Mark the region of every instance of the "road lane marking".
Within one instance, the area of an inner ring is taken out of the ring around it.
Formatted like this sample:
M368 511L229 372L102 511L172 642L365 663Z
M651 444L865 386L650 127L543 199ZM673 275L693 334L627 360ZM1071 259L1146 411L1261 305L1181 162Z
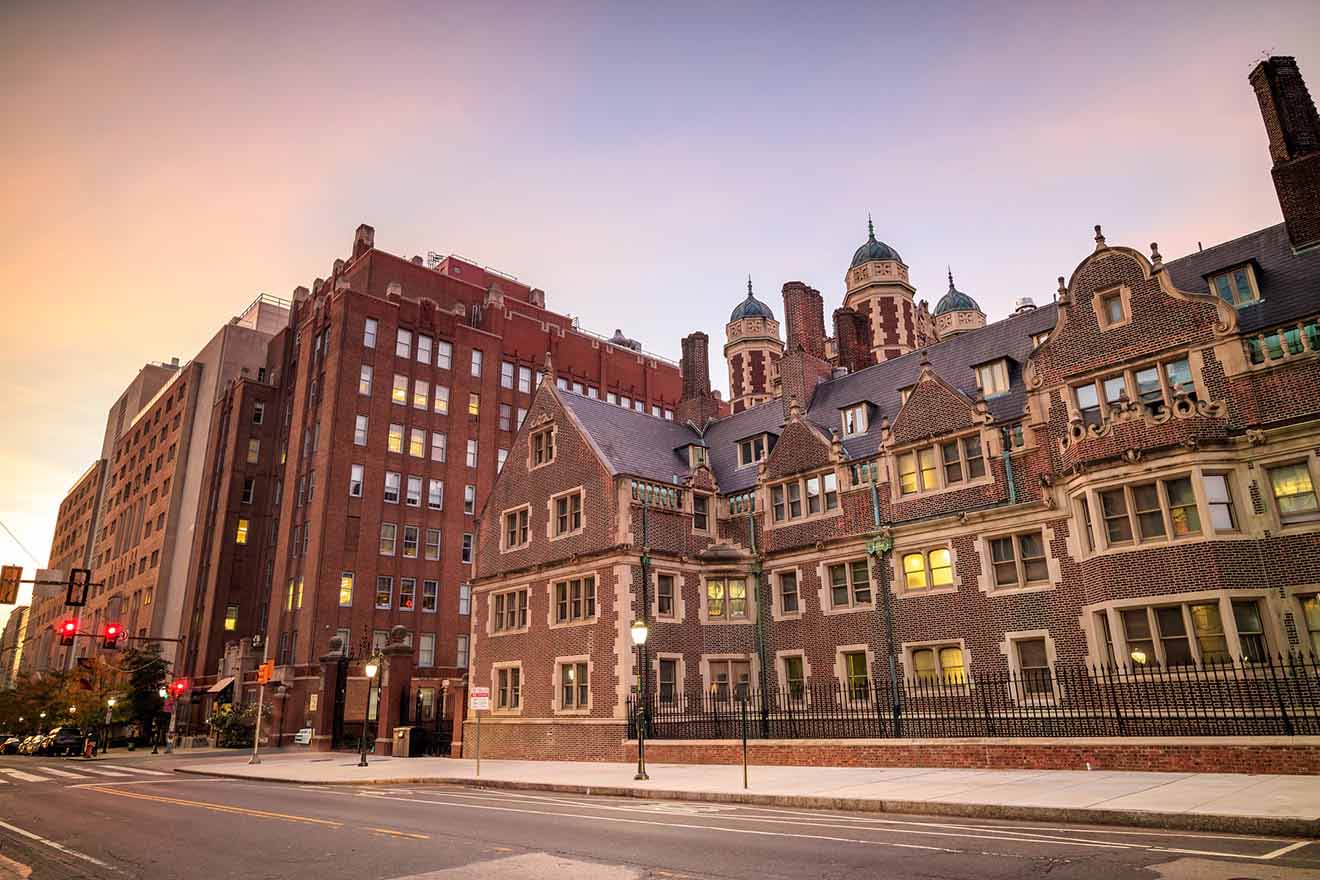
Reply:
M1260 861L1272 860L1308 845L1313 841L1297 841L1291 844L1277 849L1271 852L1259 855L1236 855L1232 857ZM1186 855L1223 856L1228 854L1191 849L1177 848L1151 847L1150 851Z
M31 782L49 782L50 780L46 777L27 773L19 770L8 768L0 768L0 772L22 781Z
M427 840L431 839L429 835L381 828L368 828L367 830L376 833L399 837L423 840Z
M153 770L110 764L103 764L99 766L114 770L118 770L145 775L162 776L169 776L174 775L165 772Z
M668 828L713 831L722 833L772 837L778 837L850 843L868 846L919 850L960 854L965 851L950 848L917 844L909 844L886 841L876 841L808 834L801 834L741 828L726 828L673 822L657 823L649 820L620 817L545 811L481 804L402 798L379 795L362 794L358 796L378 799L443 805L463 808L536 815L555 816L601 822L640 825L651 827L661 824Z
M119 873L118 869L107 863L88 855L75 850L14 825L0 820L0 827L7 829L24 837L43 844L67 855L77 858L105 869Z
M260 818L271 818L330 827L343 827L344 823L336 821L253 809L209 802L202 802L141 793L122 789L99 786L87 786L88 790L124 797L199 808L215 811L245 815Z
M84 774L71 772L51 767L43 767L38 768L43 772L66 778L83 778L81 779L91 778Z
M101 769L83 765L79 765L80 770L97 775L113 777L125 777L131 774L110 770Z

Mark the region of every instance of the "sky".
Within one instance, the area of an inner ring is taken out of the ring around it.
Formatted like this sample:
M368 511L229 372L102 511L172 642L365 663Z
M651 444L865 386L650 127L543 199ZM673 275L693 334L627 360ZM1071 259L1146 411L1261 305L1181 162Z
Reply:
M285 297L347 255L358 223L374 225L378 247L397 254L458 253L546 290L548 305L607 335L616 327L676 361L682 335L703 328L716 346L750 274L759 297L782 313L781 284L800 279L822 291L828 312L841 302L846 266L873 215L877 234L902 254L921 299L943 295L946 268L994 321L1025 295L1043 303L1092 247L1093 224L1102 223L1109 241L1174 257L1280 221L1262 123L1246 74L1267 53L1294 55L1320 94L1320 5L1308 0L1262 2L926 3L235 3L213 4L5 3L0 9L0 288L5 316L0 331L6 426L0 434L0 522L0 560L32 568L47 561L59 500L99 452L106 410L144 362L190 358L219 326L262 291ZM727 385L716 350L715 386Z

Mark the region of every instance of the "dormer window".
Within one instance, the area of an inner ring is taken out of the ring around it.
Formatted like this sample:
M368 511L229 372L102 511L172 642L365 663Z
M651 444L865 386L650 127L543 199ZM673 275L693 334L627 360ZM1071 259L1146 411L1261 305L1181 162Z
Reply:
M1261 298L1254 276L1254 267L1250 264L1245 264L1209 277L1209 282L1212 292L1231 305L1241 306L1258 302Z
M762 434L738 442L739 458L739 466L750 466L762 461L768 453L767 435Z
M847 437L863 434L868 430L868 407L866 403L859 403L841 410L841 416L843 435Z
M1005 393L1009 390L1009 377L1006 359L1000 359L990 363L981 365L975 368L977 383L982 392L986 397L990 397Z
M899 389L899 391L901 404L905 404L911 396L914 386L909 386Z
M689 467L694 470L701 466L707 465L708 461L707 448L692 443L688 448Z
M1032 334L1031 339L1033 348L1038 347L1048 339L1049 335L1049 331L1043 331L1038 333Z

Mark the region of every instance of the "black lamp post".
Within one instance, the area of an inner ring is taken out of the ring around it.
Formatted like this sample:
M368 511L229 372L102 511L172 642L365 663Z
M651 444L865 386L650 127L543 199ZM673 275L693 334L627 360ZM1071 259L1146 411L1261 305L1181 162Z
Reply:
M644 646L649 634L649 627L645 620L639 618L632 623L630 630L632 639L638 650L639 676L639 692L636 706L635 721L637 730L638 750L638 762L635 780L644 781L649 779L645 767L645 733L646 711L645 704L647 692L647 672L644 651Z
M380 668L380 659L377 655L367 660L364 666L364 672L368 680L367 704L364 713L364 722L359 745L359 753L360 759L357 767L368 767L366 755L366 744L368 725L370 721L370 710L371 692Z

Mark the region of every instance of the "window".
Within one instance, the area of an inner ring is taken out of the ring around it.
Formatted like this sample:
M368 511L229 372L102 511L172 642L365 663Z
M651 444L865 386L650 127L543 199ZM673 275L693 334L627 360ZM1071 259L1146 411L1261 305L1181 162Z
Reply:
M391 424L389 427L387 450L392 453L402 453L403 449L403 442L404 430L402 424Z
M440 340L436 342L436 358L435 367L442 369L450 370L452 363L452 343Z
M422 607L422 611L428 613L436 613L438 606L438 581L432 580L423 580Z
M787 690L790 698L796 700L802 699L805 694L805 670L804 657L799 654L784 655L781 659L783 677L782 686Z
M849 608L871 604L872 597L868 563L866 559L857 559L849 562L830 565L828 571L830 586L830 599L832 608Z
M844 436L853 436L865 433L868 428L868 408L866 403L860 403L841 410L842 427Z
M943 443L936 447L921 448L898 456L900 493L907 494L932 490L982 478L987 474L986 465L979 434Z
M1098 294L1100 319L1102 328L1107 328L1121 324L1126 320L1126 315L1121 290L1115 290L1105 293Z
M437 384L434 389L433 406L434 412L444 415L447 415L449 411L450 391L447 386Z
M458 612L461 616L470 614L471 598L471 588L470 584L464 583L459 586L458 607Z
M505 667L497 669L497 686L496 705L497 709L510 711L519 709L521 705L521 687L520 683L521 671L520 667Z
M745 620L749 618L749 612L746 582L741 576L732 578L714 578L706 582L706 600L707 617L710 621L733 620Z
M462 534L461 551L461 562L464 564L471 564L473 555L473 536L470 532Z
M657 617L672 618L676 616L675 605L675 576L671 574L661 573L657 575Z
M498 429L501 431L512 431L512 426L513 409L510 404L500 403L498 411Z
M366 348L375 348L378 329L378 319L366 318L364 324L364 329L363 346Z
M766 435L758 435L758 436L740 441L738 445L740 466L749 466L758 462L765 458L767 451Z
M571 534L580 531L582 527L582 493L578 491L556 498L554 502L555 516L555 537Z
M497 471L502 471L503 468L508 458L509 450L505 448L499 448L497 451Z
M1313 658L1320 658L1320 596L1313 595L1302 598L1301 603L1307 631L1309 636L1310 652Z
M357 415L355 420L354 445L363 446L367 445L368 423L368 415Z
M932 646L916 648L911 651L913 676L918 682L930 684L966 685L966 678L963 651L958 645Z
M985 397L991 397L1005 393L1009 390L1009 379L1007 361L1002 359L990 363L977 366L975 370L977 385Z
M478 442L476 438L472 438L467 440L466 455L466 466L470 468L476 468L478 461Z
M1024 694L1033 696L1053 694L1052 674L1048 659L1046 640L1042 637L1021 639L1013 642L1013 647L1015 651L1021 689Z
M265 402L254 402L251 419L252 424L259 425L264 422ZM155 442L153 437L152 446L154 447Z
M239 605L234 604L228 604L226 608L223 626L224 630L230 632L236 631L238 622Z
M408 376L396 373L393 377L393 383L391 399L393 403L402 406L407 404L408 398Z
M393 523L381 523L379 551L380 555L384 555L391 556L395 555L396 549L397 525Z
M425 411L431 404L430 386L429 382L418 379L414 381L412 402L415 409Z
M1260 295L1255 283L1253 267L1249 264L1234 268L1211 277L1210 284L1212 291L1227 303L1236 306L1251 304L1259 300Z
M555 456L554 429L550 427L533 433L530 439L531 453L531 467L535 468L552 462Z
M340 607L351 607L353 599L354 581L354 573L350 571L341 572L339 587L339 597L338 602Z
M1271 489L1279 513L1280 521L1285 524L1314 521L1320 518L1320 508L1308 464L1304 461L1285 465L1267 468Z
M250 464L255 464L259 462L260 454L260 440L257 438L249 438L248 442L246 460Z
M384 483L384 501L387 503L398 503L400 496L402 476L396 472L386 472Z
M479 416L480 412L480 395L475 392L470 392L469 396L468 409L469 416Z
M862 651L849 651L842 654L845 677L845 681L849 696L853 700L868 700L870 693L869 666L866 653Z
M591 577L583 577L555 583L555 623L567 623L595 618L596 606L595 580Z
M1205 474L1202 479L1208 506L1210 523L1216 532L1233 531L1237 529L1236 518L1229 476L1225 474Z
M426 540L425 545L424 558L431 561L439 560L441 547L441 530L436 528L428 528L426 531Z
M532 370L527 367L518 367L518 392L528 394L532 391Z
M734 697L745 698L750 684L750 662L746 660L723 659L709 661L712 695L719 700L728 700Z
M409 475L407 479L407 486L405 500L406 506L416 507L420 507L421 501L422 477Z
M584 662L560 663L559 673L560 683L560 709L580 711L589 709L589 695L588 664Z
M1150 664L1172 668L1231 662L1232 658L1224 624L1223 605L1217 601L1119 609L1118 614L1127 643L1128 657L1138 666ZM1267 661L1267 648L1259 606L1257 600L1233 600L1229 603L1244 662L1263 662ZM1102 631L1108 636L1107 620Z
M418 526L405 525L403 531L403 551L402 555L407 558L416 558L418 554L420 531Z
M377 581L375 601L375 608L384 610L391 608L393 595L393 582L392 577L386 576L378 576Z
M1099 496L1107 545L1114 546L1186 537L1201 534L1200 515L1190 477L1180 477L1099 491Z
M418 666L423 667L430 667L434 666L435 643L435 634L422 634L419 638L418 661Z
M1099 395L1097 387L1094 383L1088 383L1084 385L1075 386L1073 390L1078 410L1086 424L1098 425L1103 421L1099 401Z
M475 505L476 487L470 484L464 486L464 513L472 516L475 512Z
M526 589L493 594L492 599L493 608L492 625L493 632L497 633L522 629L527 626L528 603L528 593Z
M505 540L504 549L509 550L525 547L529 542L529 508L525 507L516 510L507 512L504 516L504 536Z
M693 508L693 526L694 530L705 532L709 530L709 508L710 496L700 493L694 492L692 496Z
M412 335L411 331L399 328L397 332L396 341L396 357L407 359L411 357L411 353Z
M678 663L677 659L663 658L658 662L659 673L658 678L659 682L658 693L660 702L667 705L674 704L676 700L678 685Z
M1016 422L1011 424L1003 426L1001 430L1004 448L1012 450L1024 448L1026 444L1023 423L1021 422Z
M399 604L398 606L401 611L411 611L415 609L416 593L416 578L400 578Z
M912 591L949 586L953 586L953 575L951 552L948 548L938 548L925 552L915 552L903 554L902 559L903 571L906 589Z
M447 435L442 432L431 432L431 460L438 462L445 462L447 453Z
M480 378L482 376L483 362L483 351L474 348L471 354L470 373L472 377Z
M991 539L990 544L995 587L1012 587L1048 583L1049 576L1043 539L1040 531Z
M255 489L255 479L247 476L244 480L241 492L240 502L246 504L250 504L253 502Z
M780 609L781 613L788 614L800 612L798 579L796 571L780 572L777 577Z
M249 519L241 516L237 521L237 525L235 539L235 544L244 545L248 542L249 526Z
M350 497L362 497L363 493L364 471L364 466L359 464L351 464L350 469L350 478L349 493Z
M428 507L433 510L439 510L443 509L443 489L444 485L442 480L431 478L428 484Z
M468 664L468 635L461 635L456 636L456 656L455 665L459 668L467 668Z
M507 361L501 361L500 386L503 388L512 390L514 386L515 368L514 364Z
M839 509L837 477L833 470L771 486L771 511L775 523Z
M358 392L362 396L370 396L372 392L372 386L374 371L372 365L361 365Z

